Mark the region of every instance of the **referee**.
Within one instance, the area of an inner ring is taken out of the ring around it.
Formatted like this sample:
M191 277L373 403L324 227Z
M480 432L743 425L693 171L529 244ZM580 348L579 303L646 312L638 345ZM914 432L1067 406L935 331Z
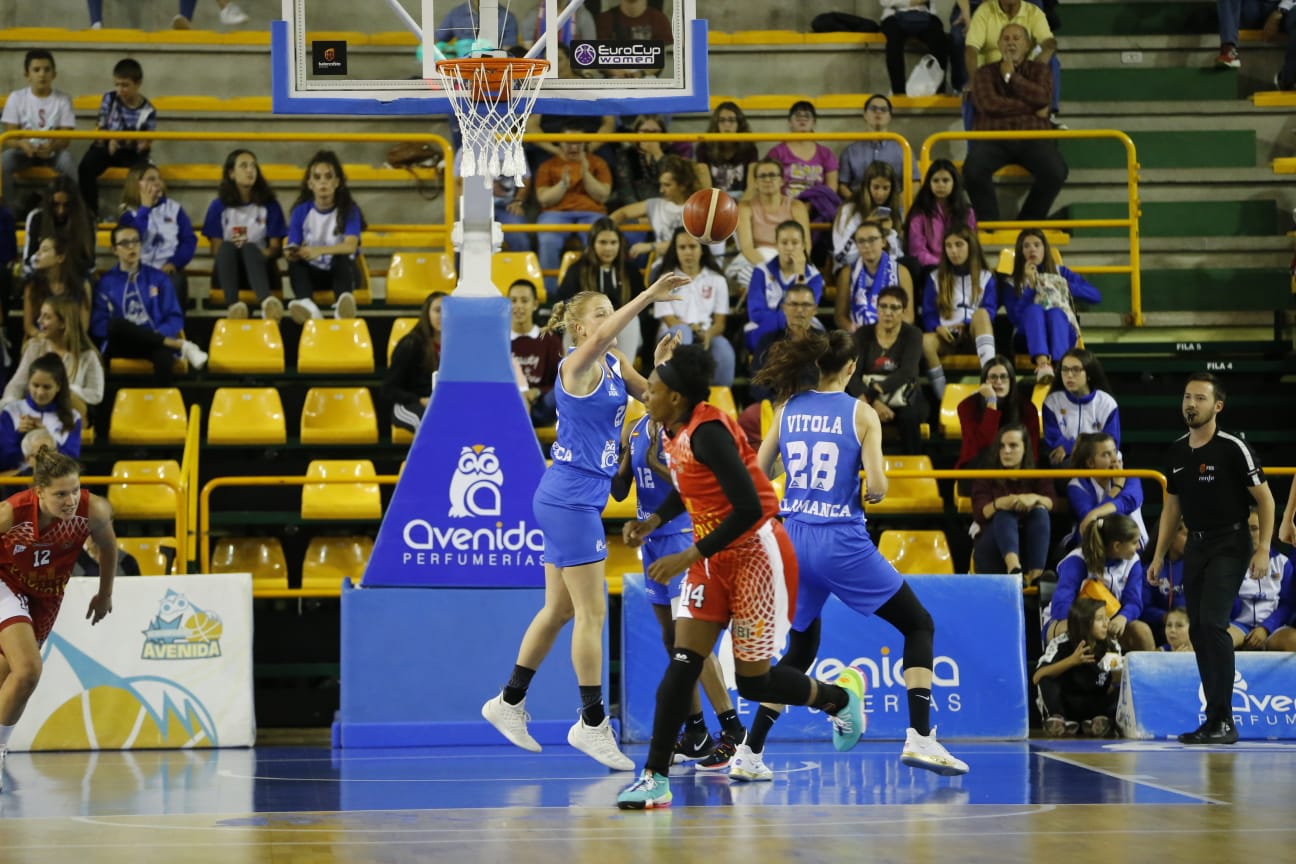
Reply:
M1181 516L1190 532L1183 558L1183 582L1192 639L1206 704L1204 722L1194 731L1177 736L1183 744L1233 744L1239 739L1232 717L1231 702L1235 666L1233 646L1228 630L1232 606L1246 574L1258 580L1268 574L1270 544L1274 520L1274 501L1257 458L1245 440L1217 429L1216 416L1224 408L1225 394L1216 377L1206 372L1190 375L1183 395L1182 414L1189 431L1170 446L1166 471L1168 486L1155 553L1147 570L1147 579L1155 585ZM1255 500L1261 527L1258 547L1253 550L1247 523L1250 501Z

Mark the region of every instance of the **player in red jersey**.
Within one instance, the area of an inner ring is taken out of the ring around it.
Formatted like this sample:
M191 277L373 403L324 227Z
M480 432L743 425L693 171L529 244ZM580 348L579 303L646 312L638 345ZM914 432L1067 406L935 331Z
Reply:
M86 616L95 625L112 610L111 595L117 559L111 508L107 501L80 488L80 468L76 461L48 447L38 452L35 462L33 486L0 503L0 739L0 781L2 785L4 755L8 740L39 680L42 666L40 648L55 622L72 569L87 536L92 537L99 550L101 566L99 590L90 603Z
M649 379L645 402L649 415L664 426L668 461L675 490L649 518L628 523L623 531L627 543L634 546L660 525L687 509L694 523L695 545L652 562L648 576L662 583L685 569L671 661L659 687L651 743L642 774L616 800L620 809L647 809L670 805L671 795L667 776L674 746L704 662L726 625L731 628L738 694L753 702L814 706L832 716L834 743L839 750L848 750L858 741L862 728L863 681L857 669L846 669L836 685L812 679L785 664L771 667L770 658L778 651L789 626L797 585L797 567L790 540L777 519L778 499L736 421L706 402L714 363L703 347L694 345L677 347L671 360L657 367Z

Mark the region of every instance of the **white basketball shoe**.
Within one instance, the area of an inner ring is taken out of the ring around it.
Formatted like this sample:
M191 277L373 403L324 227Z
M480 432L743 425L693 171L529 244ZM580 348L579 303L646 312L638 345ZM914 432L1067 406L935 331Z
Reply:
M900 761L907 766L928 770L944 776L954 776L968 773L969 767L966 763L952 756L936 739L936 729L934 726L928 736L919 735L913 728L907 728L906 739Z
M530 717L525 710L525 698L515 706L504 701L501 693L484 704L481 711L483 717L509 741L520 748L533 752L541 752L541 746L529 733L527 726Z
M579 717L568 733L568 743L573 747L588 755L612 770L623 771L634 771L634 763L620 751L610 726L609 718L605 716L600 724L592 727L585 724L584 719Z
M773 772L763 763L762 754L755 753L745 743L738 745L729 765L729 777L733 780L748 782L771 782L773 778Z

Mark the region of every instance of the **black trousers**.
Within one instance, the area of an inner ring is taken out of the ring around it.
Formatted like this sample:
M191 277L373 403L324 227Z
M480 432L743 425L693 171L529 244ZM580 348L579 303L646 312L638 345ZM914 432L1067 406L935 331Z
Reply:
M327 270L315 267L304 261L294 261L289 264L288 272L294 296L298 299L311 299L314 291L333 291L335 302L344 293L353 293L358 280L358 274L355 261L344 255L334 255Z
M133 167L137 164L147 160L147 155L128 148L120 148L110 156L107 146L101 146L97 143L88 148L78 166L78 182L82 196L91 213L97 214L99 210L98 178L110 167Z
M108 356L150 360L154 368L154 381L159 386L170 386L173 381L173 369L177 352L164 344L165 337L157 331L122 318L114 318L109 321L108 336Z
M917 38L926 45L929 53L936 57L942 69L946 69L949 50L947 37L939 17L931 13L903 11L894 14L881 22L880 29L886 38L885 59L892 92L898 95L905 94L907 78L905 73L904 48L910 38ZM945 92L943 84L938 92Z
M1050 140L978 140L970 147L963 171L967 191L978 221L999 220L999 208L995 190L994 175L999 169L1012 164L1020 165L1033 175L1033 183L1029 193L1022 205L1018 220L1046 220L1054 202L1069 174L1069 170L1055 142Z
M1093 694L1065 688L1061 677L1046 677L1041 680L1038 686L1044 717L1059 715L1068 720L1079 722L1102 715L1114 720L1119 696L1118 690Z
M1184 553L1183 584L1192 641L1206 703L1206 722L1211 723L1230 721L1235 664L1234 649L1228 630L1233 604L1246 573L1252 553L1250 534L1244 523L1239 529L1196 537L1190 534Z

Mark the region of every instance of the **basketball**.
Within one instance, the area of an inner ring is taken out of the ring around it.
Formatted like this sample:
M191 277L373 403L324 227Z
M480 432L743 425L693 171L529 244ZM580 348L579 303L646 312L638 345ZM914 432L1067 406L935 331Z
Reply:
M738 205L726 192L712 188L695 192L685 203L683 211L683 226L688 233L704 243L712 243L724 241L731 236L737 226L738 216Z

